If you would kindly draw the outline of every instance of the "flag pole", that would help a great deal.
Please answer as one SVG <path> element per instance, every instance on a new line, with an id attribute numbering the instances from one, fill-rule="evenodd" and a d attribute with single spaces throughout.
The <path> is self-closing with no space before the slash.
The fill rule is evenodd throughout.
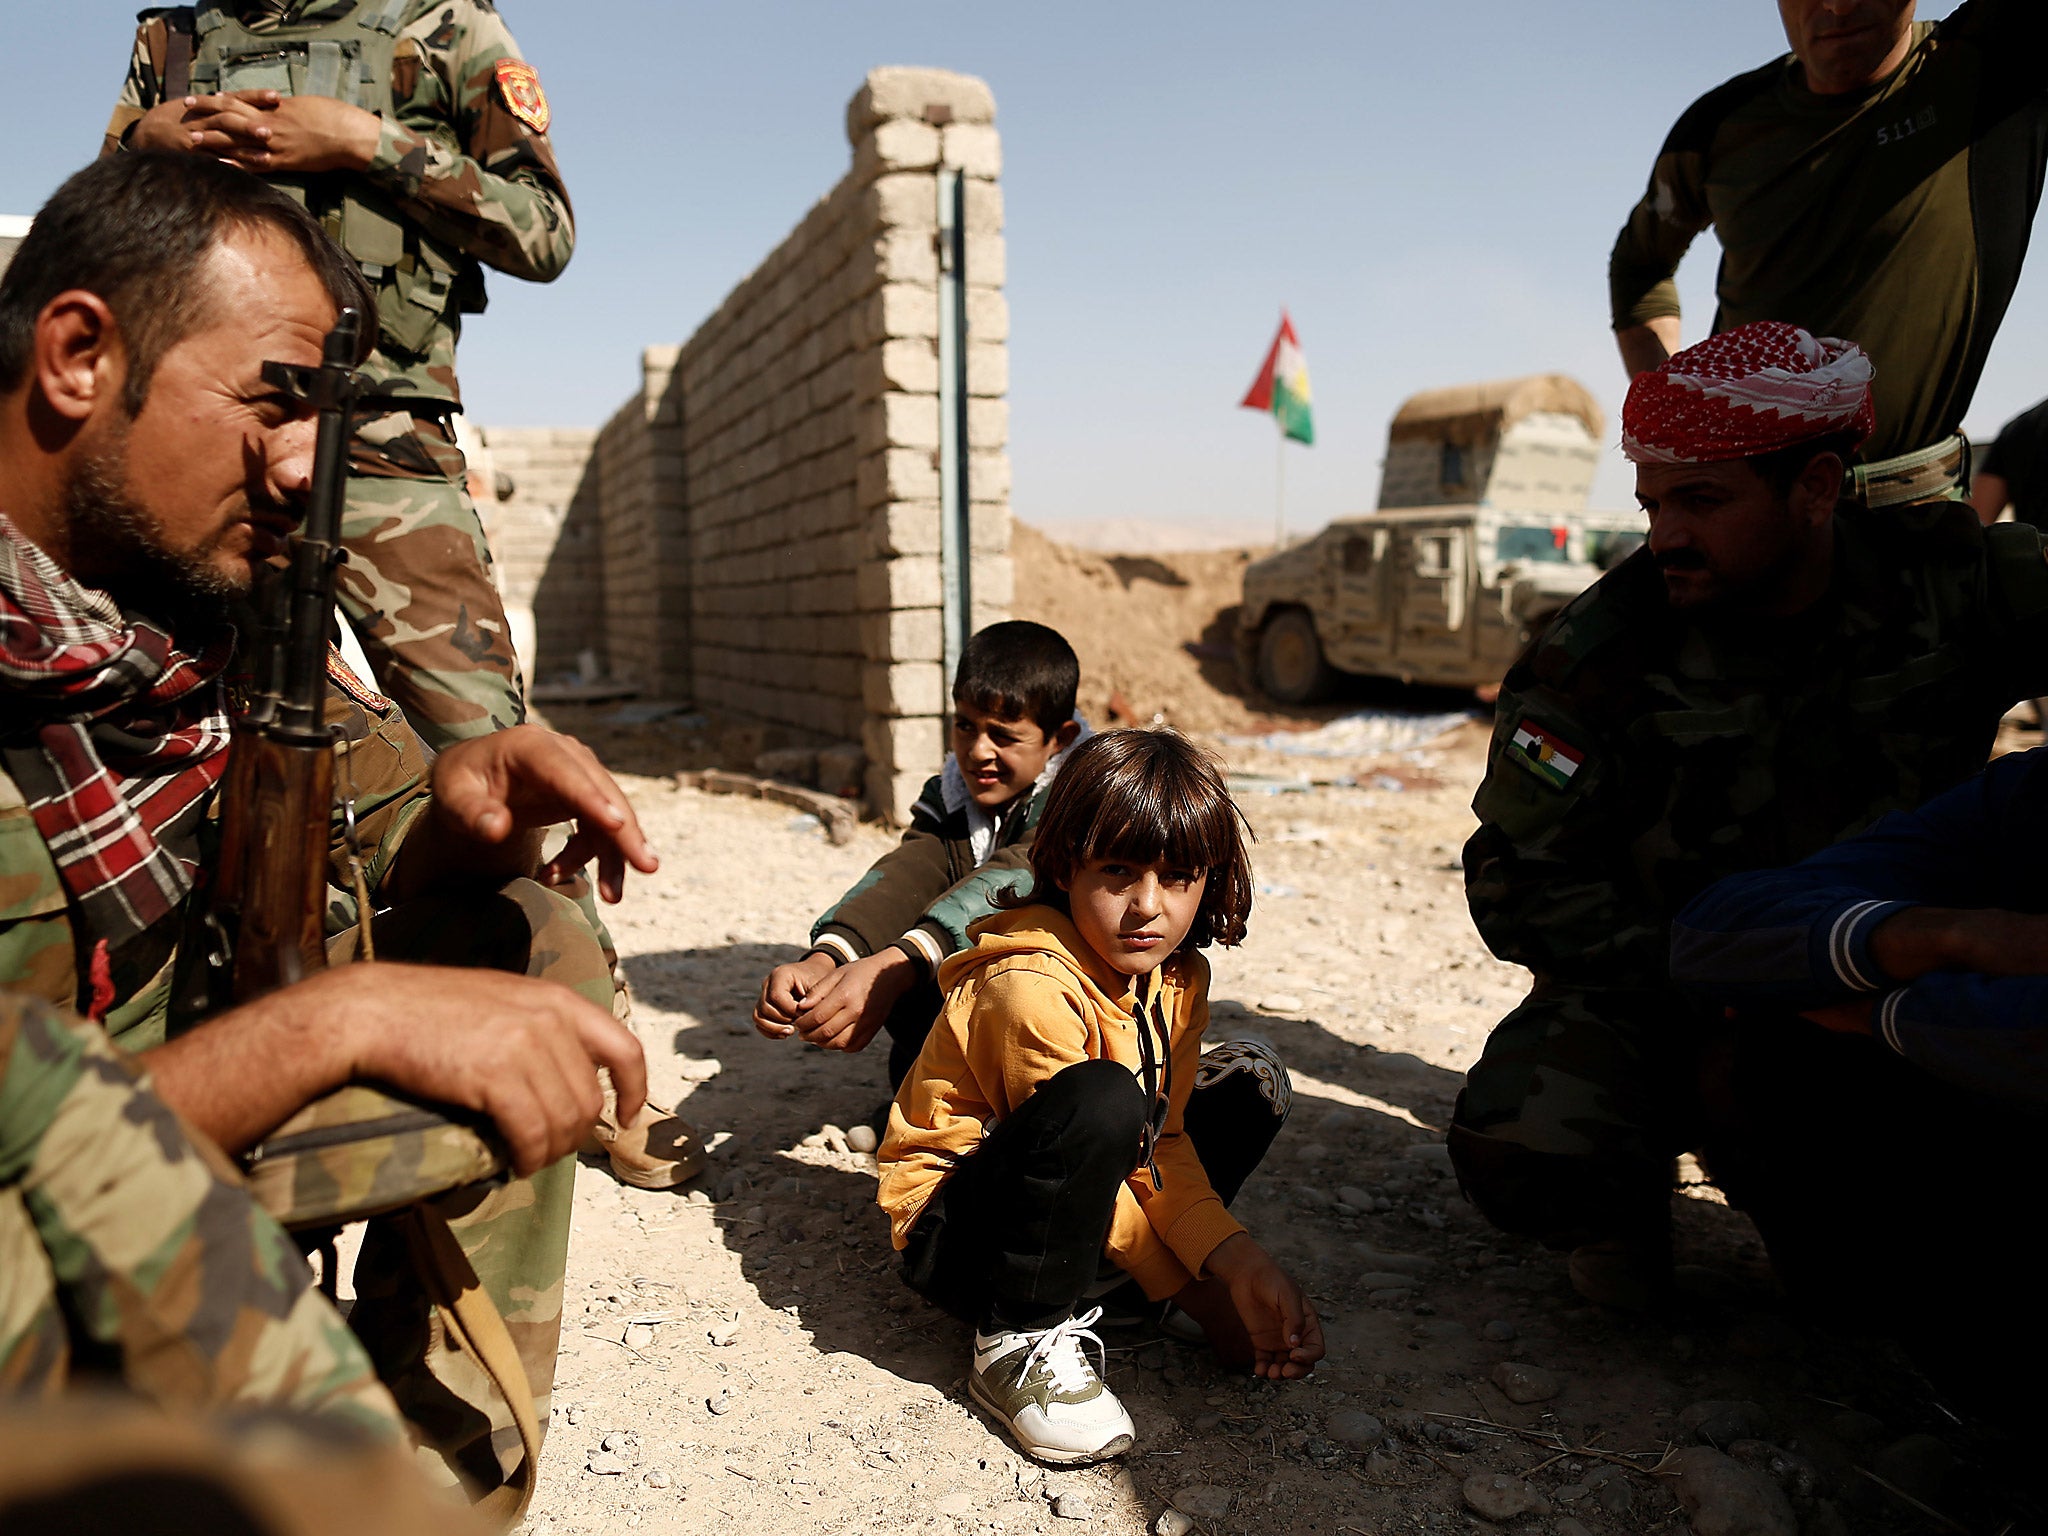
<path id="1" fill-rule="evenodd" d="M 1284 430 L 1276 432 L 1276 551 L 1284 549 L 1286 540 L 1286 527 L 1284 485 L 1284 461 L 1286 434 Z"/>

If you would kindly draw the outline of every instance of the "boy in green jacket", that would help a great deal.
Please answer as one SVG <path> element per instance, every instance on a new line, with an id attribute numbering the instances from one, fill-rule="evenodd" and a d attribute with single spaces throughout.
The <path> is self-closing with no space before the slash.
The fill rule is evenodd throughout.
<path id="1" fill-rule="evenodd" d="M 892 1091 L 905 1078 L 941 1008 L 936 973 L 945 957 L 968 946 L 968 926 L 994 913 L 993 898 L 1011 884 L 1028 883 L 1028 851 L 1047 790 L 1072 746 L 1090 733 L 1074 712 L 1080 665 L 1069 643 L 1047 626 L 1019 619 L 988 626 L 968 640 L 954 678 L 950 757 L 919 795 L 904 839 L 813 924 L 808 953 L 769 972 L 753 1015 L 757 1029 L 768 1038 L 796 1037 L 826 1049 L 861 1052 L 884 1027 L 890 1032 L 889 1075 Z"/>

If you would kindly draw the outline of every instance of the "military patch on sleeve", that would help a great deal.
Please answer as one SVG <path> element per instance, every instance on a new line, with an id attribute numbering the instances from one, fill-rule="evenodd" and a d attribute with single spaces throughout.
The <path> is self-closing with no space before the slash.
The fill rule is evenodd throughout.
<path id="1" fill-rule="evenodd" d="M 1525 721 L 1515 729 L 1508 747 L 1508 755 L 1557 791 L 1567 789 L 1583 764 L 1584 754 L 1544 728 Z"/>
<path id="2" fill-rule="evenodd" d="M 495 66 L 496 83 L 505 105 L 511 114 L 535 133 L 547 134 L 551 123 L 551 109 L 535 69 L 526 62 L 504 57 Z"/>

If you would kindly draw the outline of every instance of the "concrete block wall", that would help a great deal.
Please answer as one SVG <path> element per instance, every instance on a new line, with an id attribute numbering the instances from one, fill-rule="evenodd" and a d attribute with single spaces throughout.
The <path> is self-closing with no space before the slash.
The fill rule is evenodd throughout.
<path id="1" fill-rule="evenodd" d="M 641 388 L 598 433 L 592 464 L 599 483 L 600 569 L 603 651 L 609 678 L 634 685 L 648 696 L 685 701 L 692 698 L 691 662 L 696 620 L 688 588 L 694 529 L 685 494 L 678 393 L 674 378 L 679 347 L 665 345 L 646 348 L 641 357 Z"/>
<path id="2" fill-rule="evenodd" d="M 975 532 L 970 581 L 979 623 L 1005 616 L 1011 598 L 1008 561 L 1007 342 L 999 143 L 992 95 L 981 80 L 937 70 L 887 68 L 872 71 L 847 109 L 851 170 L 684 345 L 677 367 L 691 545 L 694 695 L 699 705 L 779 722 L 798 731 L 857 741 L 867 750 L 870 804 L 899 821 L 942 758 L 947 695 L 941 634 L 938 171 L 957 167 L 966 185 L 970 480 Z"/>
<path id="3" fill-rule="evenodd" d="M 867 750 L 870 807 L 898 822 L 943 758 L 947 694 L 941 614 L 938 186 L 942 167 L 964 175 L 966 354 L 973 627 L 1006 617 L 1011 600 L 1005 267 L 999 143 L 992 94 L 981 80 L 944 71 L 890 67 L 871 72 L 847 109 L 851 169 L 682 346 L 647 349 L 638 391 L 597 434 L 562 527 L 594 542 L 537 584 L 540 676 L 572 632 L 600 651 L 609 676 L 722 714 L 777 723 L 801 741 L 855 740 Z"/>
<path id="4" fill-rule="evenodd" d="M 529 685 L 575 672 L 579 653 L 591 646 L 602 625 L 598 484 L 589 469 L 597 432 L 578 428 L 495 428 L 483 430 L 487 480 L 503 474 L 514 488 L 508 499 L 480 498 L 479 511 L 493 552 L 495 574 L 519 645 L 520 659 Z"/>

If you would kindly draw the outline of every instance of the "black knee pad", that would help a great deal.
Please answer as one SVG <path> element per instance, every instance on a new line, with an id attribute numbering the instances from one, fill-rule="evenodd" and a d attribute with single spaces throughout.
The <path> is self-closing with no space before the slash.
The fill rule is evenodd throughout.
<path id="1" fill-rule="evenodd" d="M 1256 1039 L 1225 1040 L 1205 1050 L 1199 1059 L 1194 1086 L 1198 1090 L 1241 1084 L 1248 1093 L 1254 1093 L 1276 1120 L 1284 1123 L 1291 1110 L 1293 1098 L 1291 1075 L 1272 1045 Z"/>

